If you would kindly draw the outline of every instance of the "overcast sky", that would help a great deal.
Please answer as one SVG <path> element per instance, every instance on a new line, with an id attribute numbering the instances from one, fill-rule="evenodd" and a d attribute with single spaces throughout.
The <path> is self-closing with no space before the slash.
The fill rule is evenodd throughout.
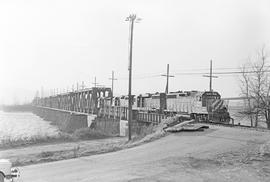
<path id="1" fill-rule="evenodd" d="M 93 84 L 95 75 L 99 84 L 110 86 L 111 71 L 115 70 L 115 75 L 118 79 L 115 83 L 115 93 L 122 94 L 128 94 L 128 44 L 129 24 L 125 20 L 130 13 L 135 13 L 143 20 L 135 26 L 134 32 L 133 83 L 133 94 L 160 91 L 165 91 L 166 77 L 155 76 L 166 72 L 166 63 L 170 64 L 171 72 L 175 77 L 170 79 L 170 91 L 185 90 L 209 90 L 209 80 L 201 75 L 182 75 L 178 73 L 189 72 L 206 72 L 209 66 L 209 60 L 213 60 L 214 71 L 227 71 L 232 69 L 221 70 L 220 68 L 237 68 L 251 55 L 265 43 L 270 48 L 270 0 L 203 0 L 138 0 L 134 1 L 122 0 L 94 0 L 0 0 L 0 79 L 1 83 L 0 92 L 0 102 L 8 103 L 16 101 L 24 101 L 32 99 L 36 90 L 40 90 L 42 86 L 48 91 L 54 88 L 63 89 L 71 88 L 72 84 L 84 82 L 89 88 Z M 213 88 L 225 97 L 238 96 L 239 92 L 237 76 L 228 76 L 220 75 L 213 83 Z"/>

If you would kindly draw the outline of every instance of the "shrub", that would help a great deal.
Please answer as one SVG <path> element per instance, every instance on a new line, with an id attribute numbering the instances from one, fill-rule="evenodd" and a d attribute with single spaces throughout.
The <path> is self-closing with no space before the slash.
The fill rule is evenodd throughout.
<path id="1" fill-rule="evenodd" d="M 45 151 L 41 153 L 40 156 L 42 158 L 47 158 L 53 156 L 53 152 L 47 151 Z"/>

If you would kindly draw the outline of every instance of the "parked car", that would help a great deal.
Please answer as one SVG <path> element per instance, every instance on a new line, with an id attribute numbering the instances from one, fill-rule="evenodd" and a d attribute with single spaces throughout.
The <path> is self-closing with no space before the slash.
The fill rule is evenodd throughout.
<path id="1" fill-rule="evenodd" d="M 12 164 L 9 160 L 5 159 L 0 159 L 0 182 L 2 182 L 9 181 L 14 182 L 19 178 L 20 174 L 19 169 L 17 168 L 12 168 Z"/>

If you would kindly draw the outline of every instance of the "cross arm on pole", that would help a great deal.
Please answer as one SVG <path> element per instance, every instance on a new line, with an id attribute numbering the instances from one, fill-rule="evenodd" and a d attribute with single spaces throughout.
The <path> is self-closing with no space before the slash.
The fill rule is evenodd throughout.
<path id="1" fill-rule="evenodd" d="M 218 78 L 218 76 L 213 76 L 207 75 L 203 75 L 203 77 L 207 77 Z"/>
<path id="2" fill-rule="evenodd" d="M 160 76 L 171 77 L 176 77 L 173 75 L 167 75 L 163 74 Z"/>

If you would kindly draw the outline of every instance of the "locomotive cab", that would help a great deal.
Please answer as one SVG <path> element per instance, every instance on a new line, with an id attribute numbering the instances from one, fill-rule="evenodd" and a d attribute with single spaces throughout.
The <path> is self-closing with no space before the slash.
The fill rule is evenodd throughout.
<path id="1" fill-rule="evenodd" d="M 230 117 L 229 112 L 228 112 L 223 100 L 221 98 L 220 94 L 217 92 L 213 92 L 207 91 L 209 92 L 204 92 L 202 95 L 202 106 L 207 108 L 207 112 L 209 113 L 209 119 L 213 121 L 222 122 L 228 122 L 230 121 Z"/>
<path id="2" fill-rule="evenodd" d="M 220 94 L 218 92 L 214 92 L 206 91 L 208 92 L 204 92 L 202 95 L 202 107 L 206 107 L 208 112 L 212 112 L 213 110 L 212 105 L 216 100 L 220 100 L 221 98 Z"/>

